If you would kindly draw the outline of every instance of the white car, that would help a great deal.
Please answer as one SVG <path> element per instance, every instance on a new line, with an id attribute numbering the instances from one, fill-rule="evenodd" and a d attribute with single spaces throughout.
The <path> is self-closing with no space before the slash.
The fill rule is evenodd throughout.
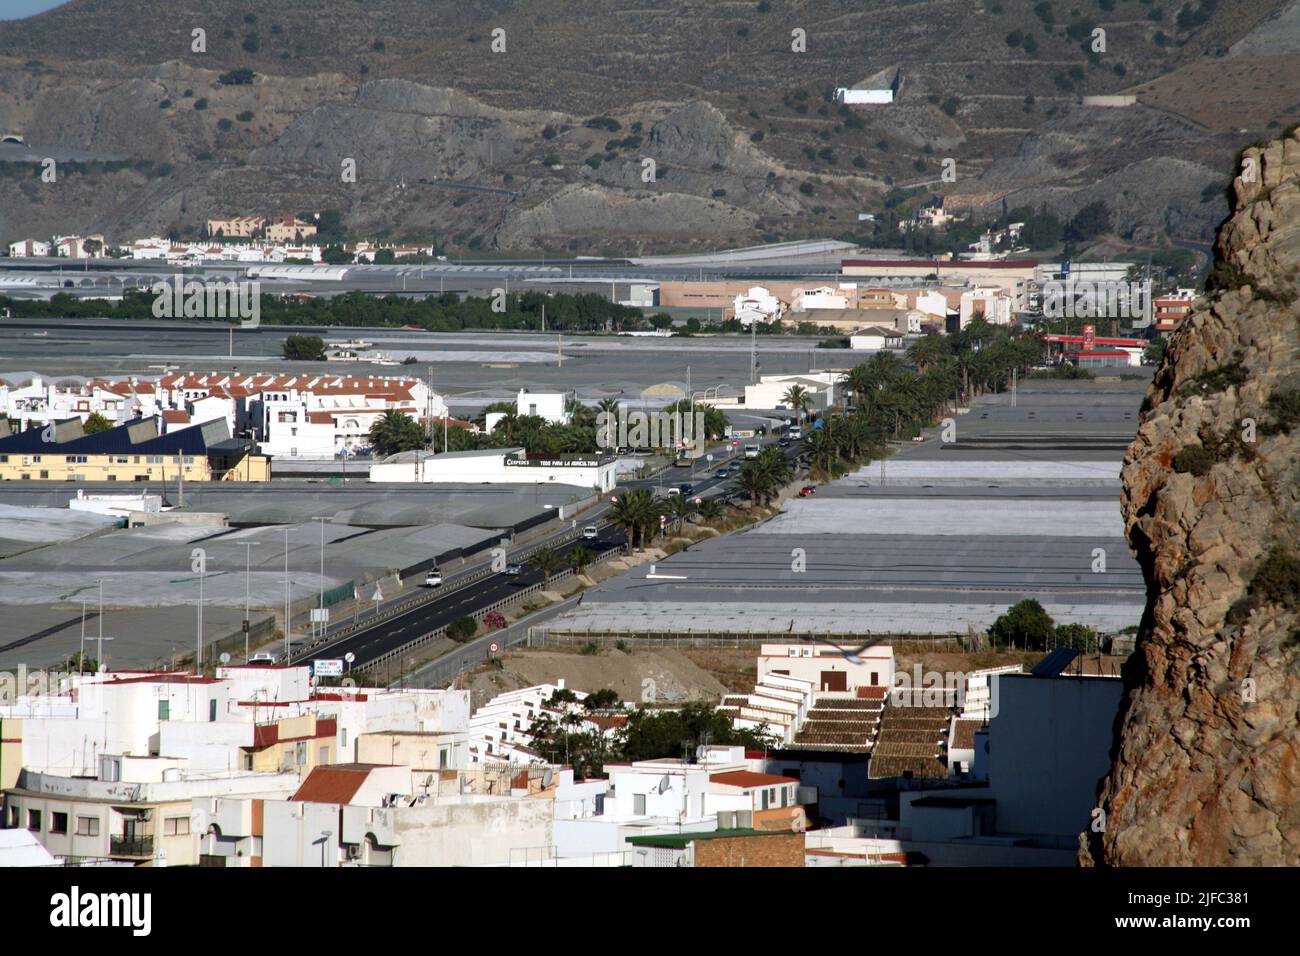
<path id="1" fill-rule="evenodd" d="M 594 540 L 598 538 L 599 534 L 598 526 L 593 525 L 583 527 L 582 536 L 583 540 Z"/>
<path id="2" fill-rule="evenodd" d="M 430 570 L 426 573 L 425 582 L 425 587 L 440 587 L 443 582 L 443 578 L 439 569 L 435 568 Z"/>
<path id="3" fill-rule="evenodd" d="M 761 450 L 761 445 L 757 443 L 746 444 L 744 451 L 744 457 L 747 459 L 757 459 Z"/>

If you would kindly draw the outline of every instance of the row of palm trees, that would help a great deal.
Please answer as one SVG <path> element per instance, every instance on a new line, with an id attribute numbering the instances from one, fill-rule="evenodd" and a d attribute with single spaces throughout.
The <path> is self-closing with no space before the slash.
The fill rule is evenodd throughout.
<path id="1" fill-rule="evenodd" d="M 815 474 L 825 477 L 834 473 L 837 462 L 852 466 L 883 455 L 887 441 L 913 437 L 951 411 L 959 403 L 986 392 L 1006 390 L 1014 373 L 1025 373 L 1042 360 L 1046 345 L 1037 335 L 992 326 L 978 315 L 962 331 L 949 335 L 928 334 L 914 343 L 902 357 L 894 352 L 881 350 L 849 372 L 845 384 L 853 399 L 850 408 L 824 416 L 803 440 L 803 449 Z"/>
<path id="2" fill-rule="evenodd" d="M 724 514 L 725 508 L 717 498 L 696 499 L 685 495 L 673 495 L 659 499 L 648 488 L 633 488 L 614 498 L 609 517 L 610 522 L 625 532 L 630 548 L 642 550 L 671 525 L 674 530 L 680 531 L 686 520 L 694 513 L 706 521 L 715 521 Z"/>

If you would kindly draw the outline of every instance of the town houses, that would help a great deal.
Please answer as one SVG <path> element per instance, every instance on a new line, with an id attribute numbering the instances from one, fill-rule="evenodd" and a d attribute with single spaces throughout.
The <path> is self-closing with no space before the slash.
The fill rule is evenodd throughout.
<path id="1" fill-rule="evenodd" d="M 77 418 L 83 423 L 94 413 L 115 425 L 143 418 L 160 418 L 163 433 L 219 419 L 225 421 L 230 434 L 252 439 L 263 454 L 279 458 L 331 458 L 365 449 L 373 422 L 389 411 L 398 411 L 418 421 L 445 418 L 449 411 L 443 398 L 418 379 L 375 375 L 228 373 L 170 373 L 151 380 L 138 377 L 52 382 L 39 376 L 11 382 L 0 381 L 0 411 L 12 432 Z"/>

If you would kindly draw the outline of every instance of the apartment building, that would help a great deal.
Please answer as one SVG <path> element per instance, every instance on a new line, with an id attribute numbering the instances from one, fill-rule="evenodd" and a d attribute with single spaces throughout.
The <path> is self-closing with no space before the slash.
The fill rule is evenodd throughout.
<path id="1" fill-rule="evenodd" d="M 409 733 L 434 740 L 464 740 L 469 692 L 434 690 L 390 691 L 378 688 L 346 688 L 316 693 L 307 667 L 218 667 L 214 678 L 171 672 L 129 672 L 64 675 L 55 685 L 0 706 L 0 737 L 4 742 L 0 781 L 5 790 L 0 826 L 28 828 L 50 852 L 63 857 L 175 865 L 201 863 L 200 839 L 221 843 L 220 824 L 214 832 L 209 819 L 219 804 L 234 808 L 241 801 L 290 798 L 319 770 L 351 758 L 357 739 L 376 732 L 375 747 L 383 746 L 385 734 Z"/>
<path id="2" fill-rule="evenodd" d="M 0 480 L 49 481 L 138 481 L 161 482 L 180 479 L 191 481 L 269 481 L 271 472 L 270 459 L 257 452 L 251 440 L 232 438 L 224 418 L 162 434 L 158 418 L 133 420 L 103 432 L 85 435 L 78 420 L 63 423 L 63 427 L 31 428 L 0 439 Z"/>

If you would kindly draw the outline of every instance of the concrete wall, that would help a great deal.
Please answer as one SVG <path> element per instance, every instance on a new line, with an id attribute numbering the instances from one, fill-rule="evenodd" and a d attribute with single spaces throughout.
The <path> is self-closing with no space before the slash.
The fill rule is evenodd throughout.
<path id="1" fill-rule="evenodd" d="M 512 850 L 547 847 L 554 845 L 553 801 L 544 797 L 531 797 L 432 805 L 405 809 L 395 816 L 394 828 L 401 842 L 394 856 L 394 866 L 472 866 L 509 864 Z"/>

